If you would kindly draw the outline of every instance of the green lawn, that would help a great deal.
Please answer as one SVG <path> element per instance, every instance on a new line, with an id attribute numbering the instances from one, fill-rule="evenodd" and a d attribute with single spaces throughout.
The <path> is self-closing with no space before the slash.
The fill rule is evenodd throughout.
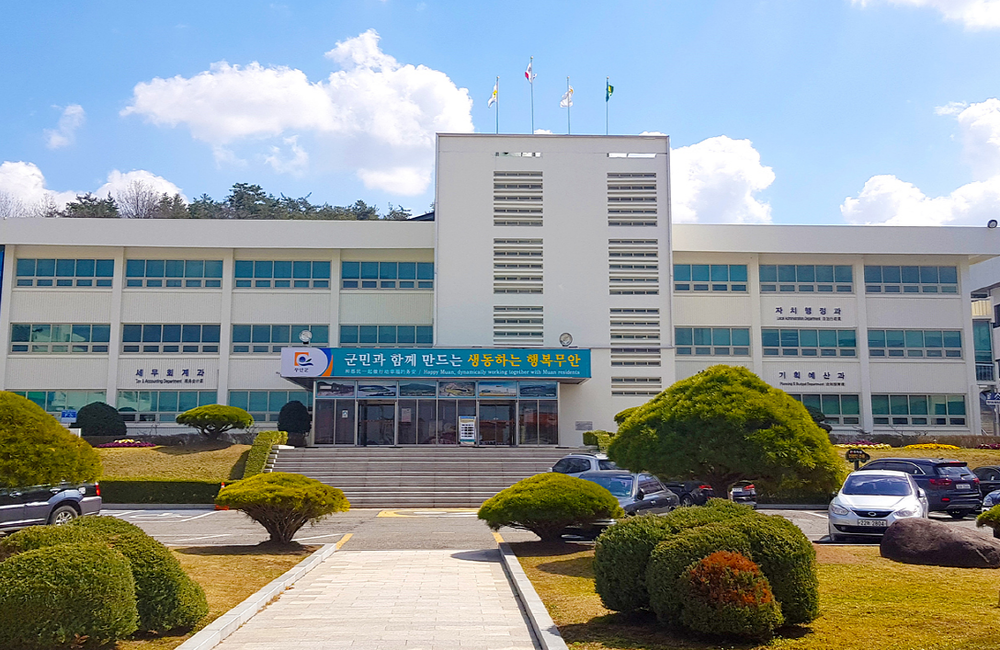
<path id="1" fill-rule="evenodd" d="M 243 468 L 250 446 L 208 441 L 194 445 L 149 447 L 145 448 L 112 448 L 96 449 L 103 465 L 103 479 L 175 479 L 225 481 L 242 478 Z"/>
<path id="2" fill-rule="evenodd" d="M 956 569 L 899 564 L 879 557 L 877 547 L 818 547 L 822 615 L 808 627 L 783 628 L 775 639 L 763 645 L 716 644 L 710 640 L 688 637 L 659 628 L 653 615 L 630 617 L 605 610 L 594 590 L 591 548 L 572 544 L 521 543 L 511 545 L 571 650 L 647 649 L 652 650 L 744 648 L 775 648 L 798 650 L 1000 650 L 1000 608 L 998 604 L 999 570 Z"/>

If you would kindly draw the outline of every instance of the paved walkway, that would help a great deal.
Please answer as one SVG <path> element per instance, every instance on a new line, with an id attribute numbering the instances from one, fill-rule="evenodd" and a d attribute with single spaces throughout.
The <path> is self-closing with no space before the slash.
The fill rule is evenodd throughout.
<path id="1" fill-rule="evenodd" d="M 221 650 L 444 650 L 533 650 L 537 648 L 500 563 L 498 550 L 457 551 L 453 550 L 355 551 L 341 550 L 335 553 L 217 647 Z"/>

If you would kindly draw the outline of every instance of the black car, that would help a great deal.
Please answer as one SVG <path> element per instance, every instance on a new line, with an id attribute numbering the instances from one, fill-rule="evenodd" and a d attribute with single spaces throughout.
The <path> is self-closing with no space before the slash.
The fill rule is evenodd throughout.
<path id="1" fill-rule="evenodd" d="M 678 496 L 653 475 L 642 473 L 632 473 L 625 470 L 598 470 L 581 473 L 578 478 L 596 483 L 607 489 L 617 500 L 627 515 L 650 514 L 664 514 L 678 507 L 680 503 Z M 605 528 L 613 524 L 615 520 L 602 520 L 581 526 L 573 526 L 566 529 L 566 534 L 580 535 L 590 537 L 596 536 Z"/>
<path id="2" fill-rule="evenodd" d="M 989 493 L 994 491 L 1000 489 L 1000 466 L 982 466 L 974 469 L 973 471 L 980 480 L 980 489 L 981 495 L 985 497 Z"/>
<path id="3" fill-rule="evenodd" d="M 689 480 L 685 481 L 677 480 L 664 481 L 664 485 L 678 496 L 681 506 L 687 506 L 704 505 L 708 500 L 714 496 L 714 491 L 710 486 L 701 481 Z"/>
<path id="4" fill-rule="evenodd" d="M 979 511 L 981 507 L 980 480 L 967 466 L 966 462 L 952 459 L 936 458 L 884 458 L 872 461 L 861 467 L 859 471 L 870 470 L 885 470 L 905 472 L 912 475 L 918 486 L 924 490 L 928 498 L 929 511 L 946 512 L 954 518 L 959 519 L 969 514 Z"/>
<path id="5" fill-rule="evenodd" d="M 99 484 L 61 484 L 36 486 L 21 488 L 0 488 L 0 531 L 8 532 L 35 525 L 50 524 L 60 525 L 82 515 L 99 514 L 102 505 Z"/>

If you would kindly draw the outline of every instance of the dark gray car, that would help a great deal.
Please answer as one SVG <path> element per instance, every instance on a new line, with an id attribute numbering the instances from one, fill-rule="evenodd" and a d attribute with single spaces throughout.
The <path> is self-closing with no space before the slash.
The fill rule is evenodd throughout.
<path id="1" fill-rule="evenodd" d="M 98 484 L 62 484 L 14 488 L 0 488 L 0 531 L 8 532 L 35 525 L 48 524 L 62 524 L 82 515 L 100 514 L 102 503 Z"/>
<path id="2" fill-rule="evenodd" d="M 678 507 L 680 501 L 677 495 L 653 475 L 642 473 L 633 473 L 623 470 L 600 470 L 581 473 L 578 478 L 593 482 L 606 488 L 616 498 L 627 515 L 648 514 L 664 514 Z M 599 534 L 601 530 L 614 523 L 614 520 L 602 520 L 583 527 L 574 527 L 566 532 L 570 534 L 581 534 L 587 536 Z"/>

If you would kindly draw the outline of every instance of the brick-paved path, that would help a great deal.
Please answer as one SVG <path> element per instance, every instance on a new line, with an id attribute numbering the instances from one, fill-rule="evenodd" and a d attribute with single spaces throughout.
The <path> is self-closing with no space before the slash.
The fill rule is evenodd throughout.
<path id="1" fill-rule="evenodd" d="M 500 564 L 498 550 L 451 551 L 447 550 L 351 551 L 339 550 L 217 647 L 221 650 L 444 650 L 535 650 L 530 630 Z"/>

